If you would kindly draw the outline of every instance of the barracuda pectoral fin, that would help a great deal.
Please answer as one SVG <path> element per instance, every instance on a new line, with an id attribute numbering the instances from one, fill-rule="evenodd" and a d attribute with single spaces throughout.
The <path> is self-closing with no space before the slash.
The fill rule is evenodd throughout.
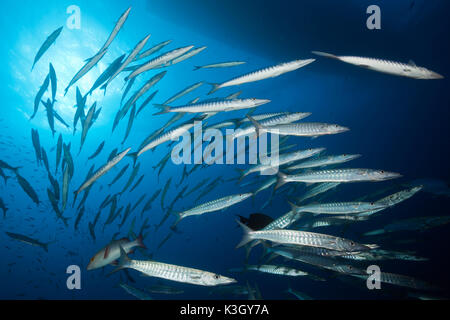
<path id="1" fill-rule="evenodd" d="M 105 249 L 104 255 L 104 259 L 106 259 L 108 257 L 109 253 L 109 247 L 108 245 Z"/>

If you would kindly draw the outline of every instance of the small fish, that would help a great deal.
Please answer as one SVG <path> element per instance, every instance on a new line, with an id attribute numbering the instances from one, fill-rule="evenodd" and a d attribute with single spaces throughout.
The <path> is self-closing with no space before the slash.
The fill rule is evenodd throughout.
<path id="1" fill-rule="evenodd" d="M 0 196 L 0 209 L 2 209 L 4 218 L 6 217 L 6 213 L 8 210 L 8 209 L 5 204 L 2 198 Z"/>
<path id="2" fill-rule="evenodd" d="M 91 160 L 98 156 L 101 152 L 102 151 L 105 144 L 105 141 L 102 141 L 99 146 L 98 146 L 96 150 L 92 155 L 88 157 L 88 160 Z"/>
<path id="3" fill-rule="evenodd" d="M 36 55 L 34 59 L 33 65 L 31 71 L 33 71 L 35 65 L 44 54 L 56 40 L 59 36 L 63 28 L 63 26 L 62 26 L 51 33 L 44 42 L 41 46 Z"/>
<path id="4" fill-rule="evenodd" d="M 48 245 L 54 242 L 44 243 L 43 243 L 37 240 L 24 235 L 10 232 L 4 232 L 11 238 L 20 241 L 24 243 L 29 244 L 33 246 L 37 246 L 42 248 L 43 249 L 47 252 L 48 252 Z"/>
<path id="5" fill-rule="evenodd" d="M 76 92 L 76 97 L 77 109 L 74 116 L 73 126 L 74 128 L 73 134 L 75 134 L 76 130 L 76 126 L 80 118 L 83 123 L 85 117 L 84 110 L 87 96 L 83 98 L 83 97 L 79 89 L 79 87 L 77 87 Z"/>
<path id="6" fill-rule="evenodd" d="M 125 78 L 126 82 L 127 81 L 137 76 L 142 73 L 155 68 L 160 67 L 166 64 L 170 61 L 182 55 L 193 48 L 193 46 L 188 46 L 180 48 L 168 52 L 157 57 L 143 64 L 136 69 Z"/>
<path id="7" fill-rule="evenodd" d="M 52 105 L 54 105 L 54 104 L 56 100 L 55 100 L 57 88 L 57 78 L 56 73 L 52 64 L 51 62 L 49 65 L 49 73 L 51 86 L 52 92 Z"/>
<path id="8" fill-rule="evenodd" d="M 141 175 L 140 177 L 132 188 L 131 188 L 129 192 L 132 192 L 136 187 L 137 189 L 137 187 L 142 181 L 145 175 Z"/>
<path id="9" fill-rule="evenodd" d="M 178 63 L 188 59 L 198 54 L 207 48 L 208 47 L 204 46 L 202 47 L 193 49 L 182 55 L 170 61 L 166 64 L 163 66 L 169 66 L 174 65 Z"/>
<path id="10" fill-rule="evenodd" d="M 96 181 L 102 176 L 105 174 L 122 160 L 125 156 L 131 149 L 132 148 L 129 148 L 124 151 L 120 153 L 111 160 L 109 161 L 99 169 L 98 169 L 92 177 L 86 181 L 73 193 L 77 195 Z"/>
<path id="11" fill-rule="evenodd" d="M 30 116 L 30 120 L 34 118 L 38 110 L 42 98 L 44 94 L 47 90 L 49 85 L 50 79 L 50 74 L 48 74 L 45 79 L 38 92 L 35 97 L 34 104 L 34 109 L 33 114 Z"/>
<path id="12" fill-rule="evenodd" d="M 172 177 L 170 177 L 167 181 L 163 189 L 161 196 L 161 208 L 164 209 L 164 200 L 168 190 L 170 187 L 172 179 Z"/>
<path id="13" fill-rule="evenodd" d="M 132 295 L 140 300 L 152 300 L 152 298 L 144 291 L 127 284 L 123 283 L 119 283 L 119 286 L 122 288 L 128 293 Z"/>
<path id="14" fill-rule="evenodd" d="M 32 139 L 33 146 L 35 150 L 36 158 L 38 166 L 39 165 L 42 159 L 41 152 L 41 148 L 40 144 L 39 135 L 38 131 L 34 129 L 31 129 Z"/>
<path id="15" fill-rule="evenodd" d="M 42 101 L 43 105 L 44 105 L 46 110 L 47 118 L 49 125 L 50 128 L 52 132 L 52 136 L 54 136 L 55 132 L 56 132 L 54 128 L 54 114 L 53 105 L 49 98 L 48 100 L 47 98 L 47 102 Z"/>
<path id="16" fill-rule="evenodd" d="M 82 132 L 80 146 L 79 153 L 80 153 L 85 141 L 88 131 L 90 128 L 92 123 L 96 108 L 96 102 L 94 102 L 94 103 L 89 110 L 86 116 L 86 117 L 82 123 Z"/>
<path id="17" fill-rule="evenodd" d="M 142 104 L 139 108 L 136 113 L 136 118 L 137 116 L 148 104 L 154 97 L 158 92 L 158 90 L 156 90 L 156 91 L 149 95 L 147 98 Z"/>
<path id="18" fill-rule="evenodd" d="M 16 177 L 18 182 L 21 187 L 25 192 L 32 200 L 38 207 L 40 203 L 38 196 L 36 192 L 32 187 L 30 183 L 24 178 L 17 173 L 16 172 Z"/>
<path id="19" fill-rule="evenodd" d="M 149 33 L 148 35 L 138 42 L 131 52 L 127 57 L 120 67 L 114 73 L 102 87 L 106 92 L 106 89 L 110 82 L 111 83 L 114 78 L 124 70 L 128 64 L 130 64 L 139 53 L 145 45 L 150 37 L 151 36 Z M 128 78 L 126 78 L 126 81 L 128 81 Z"/>
<path id="20" fill-rule="evenodd" d="M 131 7 L 129 7 L 119 18 L 115 25 L 115 26 L 112 31 L 105 43 L 99 51 L 100 52 L 101 52 L 107 49 L 113 41 L 121 29 L 127 19 L 129 14 L 131 10 Z"/>
<path id="21" fill-rule="evenodd" d="M 163 104 L 166 105 L 171 103 L 187 94 L 195 90 L 201 86 L 202 86 L 204 82 L 198 82 L 191 85 L 189 86 L 173 96 L 164 102 Z"/>
<path id="22" fill-rule="evenodd" d="M 15 172 L 13 173 L 17 173 L 18 169 L 22 168 L 20 167 L 13 167 L 9 165 L 9 164 L 4 161 L 0 159 L 0 168 L 9 170 Z"/>
<path id="23" fill-rule="evenodd" d="M 92 94 L 92 92 L 102 85 L 105 82 L 116 72 L 121 65 L 122 61 L 125 56 L 125 54 L 123 54 L 123 55 L 115 59 L 96 80 L 89 91 L 88 91 L 86 95 Z"/>
<path id="24" fill-rule="evenodd" d="M 128 253 L 132 252 L 135 247 L 146 248 L 143 242 L 142 235 L 135 239 L 137 240 L 131 241 L 126 238 L 115 240 L 111 242 L 92 257 L 87 267 L 87 270 L 92 270 L 103 267 L 107 265 L 112 263 L 120 257 L 120 247 L 124 252 Z"/>
<path id="25" fill-rule="evenodd" d="M 128 164 L 124 166 L 119 172 L 109 185 L 109 187 L 113 184 L 119 179 L 121 178 L 129 166 L 129 164 Z"/>
<path id="26" fill-rule="evenodd" d="M 108 49 L 103 49 L 105 50 L 101 51 L 91 58 L 87 60 L 84 66 L 77 72 L 68 85 L 65 89 L 64 97 L 66 95 L 70 87 L 74 84 L 90 71 L 103 57 L 106 53 Z"/>
<path id="27" fill-rule="evenodd" d="M 275 275 L 293 276 L 295 277 L 300 276 L 307 276 L 310 274 L 301 270 L 279 265 L 271 265 L 263 264 L 261 265 L 247 265 L 246 264 L 244 268 L 235 268 L 228 270 L 231 272 L 241 272 L 250 270 L 251 271 L 257 271 L 262 273 L 277 274 Z"/>
<path id="28" fill-rule="evenodd" d="M 317 157 L 313 159 L 307 160 L 295 165 L 288 167 L 287 170 L 293 170 L 311 168 L 328 166 L 337 164 L 341 164 L 361 157 L 361 155 L 357 154 L 345 154 L 341 155 L 337 155 Z"/>
<path id="29" fill-rule="evenodd" d="M 135 167 L 134 167 L 132 172 L 126 184 L 120 193 L 121 194 L 123 194 L 131 185 L 138 173 L 140 168 L 140 163 Z"/>
<path id="30" fill-rule="evenodd" d="M 218 68 L 223 68 L 236 66 L 241 65 L 247 63 L 245 62 L 237 61 L 234 61 L 230 62 L 225 62 L 212 64 L 201 66 L 195 66 L 193 70 L 205 69 Z"/>
<path id="31" fill-rule="evenodd" d="M 56 158 L 55 173 L 56 175 L 57 171 L 61 158 L 62 151 L 62 147 L 63 141 L 61 133 L 58 138 L 56 152 Z"/>
<path id="32" fill-rule="evenodd" d="M 137 61 L 147 57 L 157 52 L 172 42 L 172 40 L 169 40 L 162 42 L 143 52 L 134 59 L 134 61 Z M 130 70 L 125 70 L 128 71 Z"/>

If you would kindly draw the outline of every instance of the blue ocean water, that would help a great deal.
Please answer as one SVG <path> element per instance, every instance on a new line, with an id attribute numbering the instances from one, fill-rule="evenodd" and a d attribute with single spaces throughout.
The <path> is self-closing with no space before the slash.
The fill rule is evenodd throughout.
<path id="1" fill-rule="evenodd" d="M 70 1 L 22 1 L 3 3 L 3 16 L 0 21 L 2 57 L 0 122 L 0 159 L 13 166 L 20 166 L 19 174 L 28 180 L 39 196 L 40 203 L 37 207 L 19 186 L 13 172 L 4 170 L 10 178 L 4 183 L 0 181 L 1 198 L 8 209 L 1 225 L 0 299 L 134 299 L 116 284 L 123 280 L 142 290 L 161 281 L 143 277 L 134 271 L 128 271 L 135 282 L 130 282 L 123 272 L 108 276 L 113 267 L 86 272 L 88 261 L 119 232 L 116 238 L 127 237 L 132 221 L 136 216 L 134 231 L 138 231 L 146 217 L 151 225 L 144 241 L 154 260 L 205 270 L 236 278 L 240 285 L 257 284 L 264 299 L 294 299 L 284 291 L 289 287 L 317 299 L 374 299 L 407 298 L 408 290 L 386 285 L 380 290 L 367 290 L 364 281 L 339 277 L 332 273 L 283 260 L 272 262 L 302 268 L 325 277 L 327 281 L 320 282 L 305 278 L 292 278 L 256 273 L 233 274 L 228 269 L 243 266 L 246 251 L 234 249 L 243 234 L 235 222 L 236 216 L 259 212 L 278 218 L 290 209 L 285 197 L 286 189 L 275 196 L 269 206 L 261 208 L 271 194 L 271 189 L 224 211 L 186 218 L 178 224 L 180 233 L 174 233 L 160 249 L 156 248 L 171 231 L 170 226 L 175 220 L 174 214 L 156 231 L 153 226 L 160 223 L 171 201 L 186 184 L 191 188 L 204 179 L 222 177 L 224 181 L 196 203 L 200 190 L 174 203 L 174 211 L 188 209 L 197 204 L 234 193 L 255 191 L 262 181 L 242 187 L 229 179 L 237 176 L 237 165 L 213 165 L 196 170 L 179 184 L 184 167 L 169 162 L 159 177 L 153 167 L 172 149 L 166 144 L 139 156 L 140 170 L 136 179 L 145 174 L 142 183 L 132 192 L 127 191 L 119 198 L 118 207 L 133 205 L 145 193 L 146 198 L 119 229 L 120 217 L 102 231 L 110 207 L 102 209 L 94 242 L 88 229 L 105 197 L 121 191 L 131 173 L 131 169 L 112 187 L 107 186 L 123 166 L 133 162 L 128 158 L 94 184 L 85 205 L 86 210 L 75 232 L 76 206 L 72 209 L 73 193 L 83 182 L 92 164 L 97 169 L 106 162 L 111 150 L 137 149 L 145 138 L 168 121 L 172 115 L 153 116 L 157 109 L 151 103 L 161 103 L 187 86 L 199 81 L 218 83 L 257 69 L 296 59 L 317 58 L 313 64 L 275 78 L 220 90 L 211 97 L 224 97 L 243 89 L 242 97 L 269 98 L 272 102 L 259 108 L 257 112 L 312 112 L 308 121 L 335 123 L 351 128 L 346 133 L 313 139 L 291 137 L 287 144 L 296 143 L 296 149 L 326 146 L 327 154 L 358 153 L 363 157 L 342 166 L 348 167 L 381 169 L 401 173 L 403 177 L 392 181 L 342 185 L 319 201 L 352 201 L 371 194 L 374 200 L 399 190 L 419 179 L 426 188 L 413 197 L 366 221 L 340 227 L 323 228 L 314 231 L 346 237 L 362 243 L 377 243 L 384 249 L 413 252 L 430 260 L 422 262 L 397 260 L 377 262 L 383 271 L 407 275 L 439 285 L 445 297 L 450 286 L 449 229 L 448 224 L 425 231 L 399 232 L 384 238 L 363 238 L 363 233 L 404 218 L 449 215 L 449 197 L 430 192 L 437 183 L 442 183 L 446 192 L 450 181 L 448 127 L 450 97 L 448 79 L 424 81 L 385 75 L 312 55 L 313 50 L 406 62 L 410 59 L 445 76 L 449 75 L 449 42 L 448 1 L 347 1 L 343 4 L 335 1 L 227 1 L 223 3 L 208 1 L 77 1 L 81 14 L 81 29 L 69 29 L 66 25 Z M 76 86 L 84 95 L 113 59 L 130 51 L 149 32 L 151 36 L 146 48 L 169 39 L 174 41 L 159 53 L 187 45 L 207 46 L 206 50 L 188 60 L 167 68 L 167 75 L 150 91 L 159 90 L 154 99 L 137 117 L 127 141 L 121 145 L 128 121 L 128 115 L 111 135 L 112 122 L 119 108 L 124 84 L 122 74 L 112 82 L 104 96 L 100 89 L 87 99 L 85 113 L 95 101 L 102 111 L 90 130 L 79 156 L 81 128 L 73 135 Z M 68 228 L 56 218 L 46 194 L 50 185 L 45 167 L 37 164 L 31 137 L 31 128 L 38 130 L 41 146 L 46 150 L 52 174 L 55 170 L 55 146 L 60 132 L 65 143 L 71 143 L 75 169 L 69 190 L 69 203 L 63 215 L 70 218 Z M 50 61 L 56 70 L 58 85 L 55 108 L 72 128 L 68 129 L 56 122 L 53 138 L 42 104 L 35 119 L 30 120 L 36 95 L 47 74 Z M 64 95 L 64 89 L 86 60 L 96 54 L 107 38 L 118 18 L 130 5 L 132 10 L 124 26 L 102 60 Z M 179 295 L 149 294 L 156 299 L 208 299 L 237 298 L 231 295 L 210 294 L 210 288 L 163 281 L 185 291 Z M 150 210 L 141 215 L 142 206 L 156 190 L 163 187 L 170 177 L 172 182 L 165 199 L 165 209 L 161 208 L 159 195 Z M 61 35 L 30 72 L 37 51 L 48 35 L 63 25 Z M 6 235 L 5 231 L 26 235 L 43 242 L 53 242 L 47 252 L 38 247 L 20 243 Z M 381 8 L 381 30 L 368 30 L 366 8 L 374 3 Z M 77 264 L 81 269 L 81 290 L 68 290 L 66 268 Z M 193 71 L 193 66 L 223 61 L 247 61 L 245 65 L 229 68 Z M 204 100 L 211 87 L 206 84 L 173 104 L 180 105 L 199 97 Z M 214 123 L 237 117 L 244 118 L 246 110 L 215 115 L 207 123 Z M 93 161 L 86 161 L 104 139 L 106 148 Z M 160 69 L 142 76 L 132 88 L 131 94 Z M 256 264 L 262 253 L 261 248 L 255 248 L 250 258 Z M 62 173 L 60 167 L 55 177 L 62 187 Z M 133 258 L 148 259 L 137 250 Z M 298 196 L 306 190 L 300 185 Z M 52 94 L 48 89 L 45 99 Z"/>

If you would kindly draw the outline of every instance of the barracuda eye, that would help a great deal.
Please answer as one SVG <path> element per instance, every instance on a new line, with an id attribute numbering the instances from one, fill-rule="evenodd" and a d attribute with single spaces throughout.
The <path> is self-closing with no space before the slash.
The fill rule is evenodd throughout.
<path id="1" fill-rule="evenodd" d="M 374 204 L 374 202 L 372 202 L 369 204 L 373 206 Z"/>
<path id="2" fill-rule="evenodd" d="M 355 246 L 355 244 L 352 240 L 350 243 L 351 246 Z"/>
<path id="3" fill-rule="evenodd" d="M 218 274 L 215 274 L 214 277 L 214 279 L 218 280 L 220 277 Z"/>

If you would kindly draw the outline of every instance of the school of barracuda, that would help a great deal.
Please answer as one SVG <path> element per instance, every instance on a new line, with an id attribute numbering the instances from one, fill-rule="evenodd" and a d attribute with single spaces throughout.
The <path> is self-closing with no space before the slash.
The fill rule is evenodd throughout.
<path id="1" fill-rule="evenodd" d="M 49 181 L 47 196 L 55 217 L 69 228 L 71 223 L 76 231 L 85 222 L 94 242 L 98 227 L 103 228 L 120 220 L 120 229 L 110 243 L 98 247 L 98 253 L 92 255 L 87 270 L 116 266 L 111 272 L 125 272 L 129 280 L 128 268 L 147 276 L 196 285 L 214 287 L 210 294 L 231 294 L 237 297 L 246 295 L 250 299 L 263 299 L 257 284 L 237 283 L 233 273 L 243 276 L 251 272 L 267 273 L 274 277 L 305 277 L 315 281 L 327 281 L 324 277 L 314 274 L 314 270 L 328 270 L 331 277 L 352 278 L 364 286 L 368 275 L 365 270 L 373 261 L 402 260 L 419 262 L 428 260 L 411 252 L 399 252 L 376 245 L 377 236 L 401 230 L 423 230 L 450 222 L 450 218 L 435 216 L 395 221 L 363 235 L 358 241 L 327 233 L 327 226 L 347 226 L 366 220 L 391 208 L 420 192 L 421 186 L 409 186 L 383 197 L 362 199 L 344 199 L 338 202 L 325 201 L 326 195 L 347 183 L 384 181 L 399 178 L 402 174 L 379 169 L 338 167 L 362 156 L 358 154 L 328 155 L 325 148 L 295 149 L 296 144 L 286 145 L 290 136 L 314 138 L 348 132 L 350 128 L 337 124 L 303 121 L 312 116 L 308 111 L 264 113 L 264 105 L 272 102 L 264 97 L 240 98 L 242 91 L 223 98 L 199 97 L 184 105 L 172 105 L 176 101 L 208 83 L 212 87 L 208 95 L 225 87 L 240 86 L 277 77 L 320 62 L 314 59 L 306 58 L 264 67 L 219 84 L 204 81 L 195 83 L 165 99 L 164 103 L 154 104 L 155 112 L 148 118 L 169 113 L 174 115 L 163 127 L 150 132 L 142 144 L 110 150 L 108 161 L 98 168 L 91 166 L 82 185 L 74 186 L 71 178 L 86 170 L 74 162 L 72 145 L 59 134 L 55 147 L 56 159 L 49 159 L 36 129 L 30 129 L 38 166 L 43 162 Z M 172 142 L 194 127 L 194 121 L 209 119 L 204 128 L 241 128 L 231 138 L 269 133 L 280 135 L 279 174 L 270 176 L 261 175 L 272 165 L 260 163 L 241 170 L 239 175 L 228 179 L 208 177 L 196 185 L 182 184 L 194 170 L 201 170 L 205 165 L 195 164 L 189 172 L 185 164 L 179 183 L 169 178 L 163 186 L 149 195 L 143 194 L 136 203 L 124 203 L 127 197 L 121 197 L 127 190 L 132 191 L 150 174 L 158 178 L 169 160 L 170 152 L 162 158 L 151 173 L 139 174 L 140 160 L 160 145 Z M 174 220 L 169 232 L 158 248 L 183 228 L 183 220 L 225 210 L 270 188 L 263 209 L 282 189 L 292 209 L 264 221 L 241 217 L 239 223 L 244 234 L 243 239 L 226 239 L 246 249 L 246 259 L 243 265 L 229 270 L 229 275 L 218 274 L 208 268 L 196 269 L 194 265 L 182 266 L 152 259 L 153 254 L 146 253 L 145 238 L 150 233 L 152 204 L 159 197 L 165 213 L 161 222 L 155 224 L 156 230 L 173 216 Z M 128 115 L 128 122 L 122 145 L 132 130 L 134 120 L 154 99 L 159 90 L 151 92 L 173 67 L 207 49 L 189 44 L 160 53 L 171 45 L 172 39 L 149 47 L 151 36 L 147 33 L 129 53 L 113 59 L 111 63 L 84 95 L 76 85 L 106 54 L 131 13 L 130 7 L 122 14 L 102 48 L 85 62 L 64 89 L 64 96 L 72 89 L 76 94 L 73 134 L 77 132 L 77 124 L 81 124 L 79 154 L 88 135 L 100 114 L 99 100 L 86 105 L 93 91 L 100 89 L 107 95 L 107 87 L 120 75 L 125 75 L 126 86 L 112 126 L 112 131 Z M 405 64 L 368 58 L 339 56 L 313 51 L 318 56 L 330 58 L 380 72 L 417 79 L 442 79 L 441 75 L 413 63 Z M 70 129 L 70 125 L 56 111 L 57 71 L 50 62 L 49 71 L 36 95 L 30 121 L 41 110 L 45 110 L 52 135 L 56 133 L 55 120 Z M 107 194 L 94 216 L 87 216 L 86 200 L 93 185 L 103 184 L 105 190 L 127 174 L 129 175 L 120 193 Z M 9 178 L 16 177 L 18 184 L 37 206 L 47 203 L 20 173 L 21 167 L 0 159 L 0 173 L 6 183 Z M 382 268 L 381 282 L 411 290 L 438 291 L 437 286 L 407 275 L 390 273 Z M 151 293 L 179 294 L 184 291 L 171 286 L 137 287 L 122 280 L 118 285 L 128 293 L 140 299 L 151 299 Z M 203 197 L 226 181 L 234 181 L 239 187 L 252 186 L 253 192 L 237 191 L 233 194 L 221 194 L 213 201 L 200 201 Z M 232 60 L 223 62 L 210 61 L 202 66 L 195 66 L 194 70 L 219 70 L 232 67 L 237 70 L 245 61 Z M 33 62 L 32 71 L 49 48 L 57 43 L 62 27 L 52 33 L 41 46 Z M 50 251 L 52 245 L 28 236 L 7 231 L 7 235 L 12 239 Z M 263 244 L 264 254 L 256 265 L 248 263 L 250 248 Z M 199 195 L 190 208 L 175 208 L 175 202 L 195 192 Z M 127 99 L 136 79 L 145 77 L 152 70 L 158 71 Z M 285 290 L 299 299 L 313 299 L 291 283 Z M 169 187 L 176 184 L 180 191 L 169 205 L 165 203 Z M 90 161 L 106 151 L 104 139 L 85 161 Z M 210 124 L 217 113 L 231 114 L 229 120 Z M 137 260 L 129 258 L 135 248 L 149 259 Z M 247 117 L 233 119 L 233 111 L 249 109 Z M 74 217 L 64 214 L 69 206 L 76 207 L 77 213 Z M 263 180 L 246 182 L 247 176 L 260 174 Z M 0 206 L 6 218 L 8 210 L 7 205 L 0 196 Z M 289 265 L 273 264 L 282 257 Z M 123 226 L 132 219 L 129 231 L 124 231 Z M 118 165 L 123 167 L 114 174 L 109 171 Z M 302 183 L 306 190 L 299 194 L 298 188 Z M 140 230 L 136 232 L 135 225 L 141 220 Z M 144 205 L 139 213 L 136 209 L 140 204 Z M 119 239 L 121 232 L 128 236 Z M 201 216 L 196 223 L 202 223 Z M 49 98 L 44 98 L 49 90 Z"/>

